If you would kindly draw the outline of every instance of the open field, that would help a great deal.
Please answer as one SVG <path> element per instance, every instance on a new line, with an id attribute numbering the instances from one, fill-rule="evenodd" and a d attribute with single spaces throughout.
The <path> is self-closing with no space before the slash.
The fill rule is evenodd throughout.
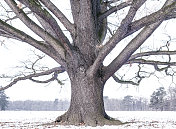
<path id="1" fill-rule="evenodd" d="M 80 127 L 74 126 L 70 126 L 52 125 L 42 126 L 42 124 L 49 122 L 54 121 L 55 118 L 65 112 L 55 111 L 0 111 L 0 129 L 50 129 L 54 129 L 58 128 L 63 129 L 70 129 L 68 128 L 75 129 L 125 129 L 172 129 L 176 129 L 176 112 L 171 112 L 167 111 L 163 112 L 145 111 L 132 111 L 128 112 L 124 111 L 118 111 L 108 112 L 109 115 L 120 120 L 124 122 L 126 121 L 131 122 L 135 122 L 133 123 L 120 126 L 105 126 L 99 127 L 101 126 L 96 127 L 92 127 L 78 126 Z"/>

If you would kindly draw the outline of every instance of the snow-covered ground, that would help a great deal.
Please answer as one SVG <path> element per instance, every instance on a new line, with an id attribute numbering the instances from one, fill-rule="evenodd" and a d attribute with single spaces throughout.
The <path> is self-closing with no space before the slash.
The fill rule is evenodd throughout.
<path id="1" fill-rule="evenodd" d="M 125 129 L 172 129 L 176 129 L 176 112 L 172 112 L 166 111 L 166 112 L 142 111 L 131 111 L 133 112 L 119 111 L 107 112 L 109 115 L 120 120 L 124 122 L 128 121 L 129 122 L 135 122 L 129 124 L 118 126 L 105 126 L 99 127 L 101 126 L 95 127 L 75 126 L 47 125 L 48 126 L 44 125 L 42 127 L 42 124 L 53 121 L 56 117 L 62 114 L 64 112 L 54 111 L 0 111 L 0 129 L 45 129 L 50 128 L 54 129 L 58 128 L 63 129 L 70 129 L 68 128 L 75 129 Z"/>

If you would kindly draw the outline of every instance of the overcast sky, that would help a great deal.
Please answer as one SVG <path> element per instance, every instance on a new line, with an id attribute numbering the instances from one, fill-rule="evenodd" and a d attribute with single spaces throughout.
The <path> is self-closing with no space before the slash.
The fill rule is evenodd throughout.
<path id="1" fill-rule="evenodd" d="M 37 84 L 30 81 L 23 81 L 18 83 L 12 87 L 6 90 L 6 94 L 10 97 L 10 100 L 53 100 L 57 98 L 60 99 L 69 99 L 71 94 L 70 89 L 70 85 L 68 77 L 65 72 L 64 74 L 63 74 L 58 77 L 62 80 L 65 80 L 63 86 L 58 85 L 57 82 L 53 82 L 49 84 Z M 171 82 L 170 78 L 164 78 L 159 80 L 155 77 L 153 76 L 151 77 L 143 80 L 139 86 L 124 85 L 118 84 L 112 79 L 108 80 L 106 84 L 104 92 L 104 96 L 108 96 L 111 98 L 122 98 L 127 95 L 129 95 L 149 98 L 153 91 L 157 89 L 157 88 L 161 86 L 165 86 L 166 88 L 170 86 Z M 23 43 L 17 42 L 12 40 L 8 40 L 4 46 L 3 43 L 0 47 L 0 61 L 1 59 L 0 68 L 0 74 L 14 74 L 16 71 L 15 67 L 17 66 L 21 66 L 23 61 L 30 59 L 34 57 L 31 50 L 35 50 L 29 46 Z M 176 34 L 175 23 L 176 21 L 172 20 L 169 22 L 164 22 L 160 28 L 147 40 L 147 43 L 157 46 L 156 44 L 166 41 L 168 37 L 166 34 L 167 34 L 173 38 L 173 39 L 176 38 Z M 53 60 L 47 57 L 46 57 L 44 61 L 43 65 L 49 66 L 51 68 L 55 67 L 58 65 Z M 109 55 L 104 64 L 108 64 L 113 58 L 114 52 L 118 52 L 116 47 L 113 52 Z M 0 85 L 4 86 L 9 83 L 3 79 L 0 80 Z M 59 5 L 60 8 L 64 8 L 65 6 L 65 1 Z M 69 7 L 64 9 L 68 11 Z M 0 38 L 1 42 L 4 39 Z M 19 24 L 17 21 L 15 24 Z M 123 48 L 123 46 L 120 47 Z M 38 53 L 37 50 L 36 53 Z"/>

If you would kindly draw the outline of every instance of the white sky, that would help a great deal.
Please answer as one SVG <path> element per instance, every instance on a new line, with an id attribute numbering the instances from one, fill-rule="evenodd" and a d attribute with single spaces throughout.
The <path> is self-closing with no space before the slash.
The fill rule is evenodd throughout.
<path id="1" fill-rule="evenodd" d="M 10 100 L 53 100 L 56 98 L 62 99 L 66 99 L 70 98 L 71 93 L 70 92 L 70 84 L 68 78 L 66 74 L 61 74 L 63 75 L 60 75 L 61 80 L 63 80 L 67 79 L 67 81 L 65 81 L 65 85 L 61 86 L 60 86 L 55 82 L 48 84 L 37 84 L 30 81 L 23 81 L 18 83 L 12 87 L 6 90 L 6 94 L 10 97 Z M 167 88 L 170 84 L 171 80 L 168 79 L 170 78 L 165 78 L 158 80 L 156 77 L 152 76 L 152 77 L 148 79 L 144 79 L 141 83 L 139 87 L 128 85 L 130 86 L 117 84 L 113 79 L 108 80 L 106 84 L 104 92 L 104 96 L 108 96 L 111 98 L 122 98 L 127 95 L 129 95 L 149 98 L 153 91 L 157 89 L 157 88 L 161 86 L 165 86 L 167 90 Z M 0 61 L 1 59 L 0 68 L 0 74 L 5 74 L 12 73 L 16 72 L 14 68 L 14 67 L 20 65 L 21 67 L 21 61 L 27 60 L 31 55 L 31 48 L 33 51 L 33 48 L 29 47 L 30 46 L 23 43 L 15 42 L 12 40 L 8 40 L 6 46 L 2 45 L 1 47 L 0 45 Z M 166 34 L 170 35 L 172 38 L 176 38 L 176 29 L 173 29 L 173 26 L 175 26 L 175 20 L 171 20 L 170 22 L 164 22 L 160 28 L 151 36 L 149 40 L 147 40 L 147 43 L 154 45 L 156 47 L 158 43 L 167 40 L 167 38 Z M 44 66 L 45 65 L 49 65 L 51 68 L 58 65 L 51 59 L 46 57 Z M 105 62 L 106 65 L 107 63 L 113 59 L 114 52 L 118 52 L 116 51 L 119 50 L 119 46 L 117 50 L 117 47 L 108 57 Z M 4 81 L 5 80 L 0 80 L 0 85 L 4 86 L 9 83 Z M 65 1 L 59 5 L 60 8 L 64 8 L 65 2 L 64 4 Z M 122 44 L 120 44 L 120 48 L 123 48 Z M 0 38 L 1 42 L 4 39 Z M 18 21 L 16 24 L 19 25 Z"/>

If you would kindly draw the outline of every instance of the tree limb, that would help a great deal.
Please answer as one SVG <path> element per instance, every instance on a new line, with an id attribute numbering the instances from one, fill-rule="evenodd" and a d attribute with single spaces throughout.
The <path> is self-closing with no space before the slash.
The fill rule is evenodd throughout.
<path id="1" fill-rule="evenodd" d="M 105 58 L 109 53 L 117 44 L 118 43 L 123 39 L 126 34 L 127 33 L 129 24 L 131 23 L 137 11 L 146 1 L 147 0 L 134 0 L 129 10 L 127 15 L 126 16 L 122 21 L 120 26 L 117 30 L 116 32 L 110 39 L 103 47 L 100 51 L 94 63 L 91 67 L 89 72 L 93 73 L 94 75 Z"/>
<path id="2" fill-rule="evenodd" d="M 22 41 L 22 40 L 16 37 L 9 33 L 4 31 L 5 30 L 0 30 L 0 36 L 13 39 L 17 40 Z"/>
<path id="3" fill-rule="evenodd" d="M 5 1 L 14 12 L 20 19 L 25 25 L 38 35 L 45 41 L 51 45 L 56 50 L 56 52 L 57 50 L 60 55 L 62 59 L 65 59 L 65 51 L 63 47 L 60 42 L 57 42 L 59 41 L 55 39 L 55 38 L 45 31 L 39 26 L 28 17 L 23 11 L 24 10 L 19 9 L 16 4 L 14 0 L 5 0 Z"/>
<path id="4" fill-rule="evenodd" d="M 158 27 L 162 22 L 165 18 L 164 16 L 160 18 L 158 22 L 155 23 L 145 27 L 135 38 L 131 41 L 130 42 L 122 51 L 106 68 L 105 67 L 104 80 L 106 80 L 111 76 L 119 69 L 120 69 L 123 64 L 125 64 L 125 63 L 131 56 L 145 41 Z M 175 9 L 176 3 L 176 2 L 173 2 L 173 0 L 170 0 L 166 1 L 166 2 L 163 7 L 168 7 L 166 8 L 164 8 L 163 13 L 161 14 L 166 15 L 170 13 L 169 10 L 172 11 Z M 169 9 L 168 11 L 168 8 L 172 8 L 171 10 Z"/>
<path id="5" fill-rule="evenodd" d="M 72 51 L 71 49 L 72 47 L 68 39 L 63 32 L 57 22 L 54 18 L 47 10 L 43 8 L 41 4 L 40 4 L 38 0 L 35 1 L 37 2 L 31 2 L 28 0 L 17 0 L 23 3 L 25 5 L 35 14 L 36 14 L 36 17 L 45 30 L 46 31 L 50 34 L 56 39 L 60 42 L 61 42 L 66 51 L 68 51 L 68 52 L 72 57 Z"/>
<path id="6" fill-rule="evenodd" d="M 5 20 L 6 24 L 8 21 L 11 21 L 18 18 L 19 17 L 16 16 L 9 18 Z M 31 12 L 27 12 L 26 15 L 33 13 Z"/>
<path id="7" fill-rule="evenodd" d="M 139 53 L 132 55 L 129 59 L 129 61 L 137 58 L 145 56 L 158 55 L 176 55 L 176 51 L 148 51 L 150 52 L 145 52 Z"/>
<path id="8" fill-rule="evenodd" d="M 105 18 L 112 14 L 113 13 L 126 7 L 132 4 L 130 3 L 124 2 L 120 4 L 111 8 L 99 16 L 98 20 L 101 21 Z"/>
<path id="9" fill-rule="evenodd" d="M 144 42 L 154 31 L 162 22 L 163 21 L 160 21 L 156 23 L 149 26 L 147 26 L 132 40 L 122 51 L 106 68 L 105 70 L 105 74 L 104 78 L 105 80 L 107 79 L 114 74 L 117 70 L 121 68 L 122 65 L 126 63 L 126 62 L 131 56 Z"/>
<path id="10" fill-rule="evenodd" d="M 37 83 L 48 83 L 56 80 L 60 85 L 64 85 L 63 84 L 57 77 L 58 77 L 58 73 L 54 72 L 54 73 L 51 78 L 48 79 L 43 81 L 34 79 L 32 77 L 28 80 L 30 80 Z"/>
<path id="11" fill-rule="evenodd" d="M 49 45 L 43 42 L 38 41 L 22 31 L 17 29 L 10 25 L 6 23 L 1 20 L 0 21 L 0 36 L 5 36 L 5 37 L 14 39 L 25 42 L 36 48 L 36 49 L 40 50 L 46 54 L 52 57 L 53 59 L 58 60 L 59 60 L 59 54 L 57 54 L 57 52 Z M 60 63 L 63 64 L 63 63 L 60 59 Z"/>
<path id="12" fill-rule="evenodd" d="M 40 0 L 53 14 L 57 17 L 64 26 L 71 34 L 71 35 L 75 35 L 75 30 L 74 26 L 65 16 L 50 0 L 45 1 L 47 0 Z"/>
<path id="13" fill-rule="evenodd" d="M 42 23 L 44 21 L 45 21 L 44 23 L 49 23 L 46 25 L 49 25 L 58 37 L 57 38 L 61 43 L 65 43 L 70 44 L 69 40 L 67 38 L 64 34 L 57 22 L 51 14 L 45 9 L 43 7 L 39 2 L 40 1 L 36 0 L 36 2 L 32 2 L 28 0 L 17 0 L 21 2 L 29 8 L 32 12 L 36 14 L 41 18 L 44 19 L 40 22 Z M 43 27 L 45 27 L 44 25 Z"/>
<path id="14" fill-rule="evenodd" d="M 66 70 L 61 66 L 59 67 L 58 67 L 45 71 L 44 72 L 31 74 L 23 77 L 18 77 L 14 79 L 11 83 L 6 86 L 0 88 L 0 91 L 5 90 L 11 87 L 19 81 L 30 79 L 32 79 L 34 77 L 38 77 L 46 75 L 50 75 L 52 73 L 57 73 L 58 74 L 63 72 Z"/>
<path id="15" fill-rule="evenodd" d="M 34 47 L 38 49 L 44 51 L 42 50 L 46 49 L 47 45 L 45 46 L 46 45 L 36 40 L 22 31 L 21 31 L 6 23 L 1 20 L 0 21 L 0 29 L 4 30 L 2 32 L 1 30 L 1 35 L 6 37 L 10 36 L 9 37 L 15 38 L 13 39 L 17 38 L 17 39 L 22 41 L 27 42 Z"/>
<path id="16" fill-rule="evenodd" d="M 137 86 L 139 86 L 139 83 L 138 83 L 131 81 L 124 80 L 120 79 L 114 74 L 113 73 L 112 77 L 117 83 L 124 84 L 129 84 Z"/>
<path id="17" fill-rule="evenodd" d="M 176 62 L 164 62 L 151 60 L 139 59 L 135 59 L 133 60 L 127 61 L 126 64 L 136 63 L 141 64 L 154 65 L 152 66 L 159 65 L 164 65 L 169 66 L 167 65 L 172 66 L 176 66 Z"/>
<path id="18" fill-rule="evenodd" d="M 167 72 L 170 67 L 171 69 L 171 66 L 176 66 L 176 62 L 171 62 L 169 59 L 169 62 L 164 62 L 151 60 L 139 59 L 135 59 L 133 60 L 129 61 L 125 64 L 137 63 L 140 64 L 152 65 L 156 71 L 162 72 L 160 71 L 165 71 L 165 72 L 167 76 Z M 165 66 L 161 68 L 159 66 Z"/>
<path id="19" fill-rule="evenodd" d="M 133 22 L 129 25 L 130 27 L 125 37 L 128 36 L 137 31 L 143 27 L 147 25 L 149 25 L 158 21 L 164 18 L 164 20 L 169 20 L 167 19 L 175 18 L 176 16 L 176 12 L 174 12 L 176 9 L 176 2 L 172 3 L 173 4 L 166 6 L 167 5 L 162 6 L 164 7 L 162 8 L 156 12 L 142 18 Z"/>

